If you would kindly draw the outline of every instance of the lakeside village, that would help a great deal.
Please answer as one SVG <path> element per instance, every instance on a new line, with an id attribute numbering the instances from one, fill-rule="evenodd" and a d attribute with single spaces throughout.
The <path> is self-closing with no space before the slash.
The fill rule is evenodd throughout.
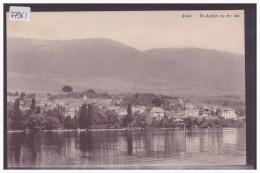
<path id="1" fill-rule="evenodd" d="M 182 98 L 151 94 L 118 94 L 98 93 L 91 89 L 84 92 L 73 92 L 71 87 L 65 85 L 63 88 L 64 93 L 51 94 L 49 93 L 27 93 L 23 92 L 7 93 L 7 128 L 9 131 L 16 130 L 30 130 L 77 129 L 120 129 L 124 128 L 129 129 L 166 128 L 181 128 L 184 124 L 188 129 L 205 128 L 241 127 L 245 126 L 245 115 L 239 111 L 227 106 L 226 102 L 222 105 L 217 105 L 201 104 L 195 105 Z"/>

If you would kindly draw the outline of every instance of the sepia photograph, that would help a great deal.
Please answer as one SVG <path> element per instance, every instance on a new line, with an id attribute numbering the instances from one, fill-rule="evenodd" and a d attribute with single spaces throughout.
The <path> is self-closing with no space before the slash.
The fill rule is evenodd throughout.
<path id="1" fill-rule="evenodd" d="M 245 9 L 221 10 L 94 10 L 34 11 L 33 7 L 19 6 L 5 12 L 5 47 L 6 83 L 5 131 L 6 169 L 38 168 L 113 169 L 123 168 L 134 169 L 217 168 L 252 168 L 247 166 L 247 136 L 246 85 Z"/>

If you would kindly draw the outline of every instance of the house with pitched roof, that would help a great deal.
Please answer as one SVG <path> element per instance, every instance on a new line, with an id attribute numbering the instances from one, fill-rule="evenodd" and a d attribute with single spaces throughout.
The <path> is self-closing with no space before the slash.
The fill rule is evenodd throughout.
<path id="1" fill-rule="evenodd" d="M 157 120 L 161 120 L 164 116 L 165 114 L 165 110 L 163 108 L 159 107 L 153 107 L 150 111 L 150 115 L 153 117 L 159 119 Z"/>
<path id="2" fill-rule="evenodd" d="M 223 108 L 218 111 L 218 116 L 223 117 L 226 119 L 234 119 L 238 117 L 236 114 L 234 109 L 230 108 Z"/>
<path id="3" fill-rule="evenodd" d="M 198 108 L 191 104 L 186 104 L 183 108 L 182 106 L 181 113 L 183 116 L 193 116 L 197 117 L 199 114 L 199 108 Z"/>

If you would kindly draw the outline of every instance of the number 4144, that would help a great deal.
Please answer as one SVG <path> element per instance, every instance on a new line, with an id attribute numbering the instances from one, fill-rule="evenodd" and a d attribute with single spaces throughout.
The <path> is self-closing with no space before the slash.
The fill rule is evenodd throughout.
<path id="1" fill-rule="evenodd" d="M 182 17 L 185 18 L 191 18 L 193 16 L 190 14 L 183 14 Z"/>

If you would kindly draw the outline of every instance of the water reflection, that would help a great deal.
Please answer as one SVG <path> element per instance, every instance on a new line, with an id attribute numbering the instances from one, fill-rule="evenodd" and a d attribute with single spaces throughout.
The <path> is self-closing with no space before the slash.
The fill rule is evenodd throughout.
<path id="1" fill-rule="evenodd" d="M 93 145 L 92 132 L 89 132 L 85 133 L 80 133 L 80 138 L 79 136 L 80 141 L 80 145 L 79 149 L 83 152 L 91 152 L 93 149 Z"/>
<path id="2" fill-rule="evenodd" d="M 127 138 L 126 136 L 127 140 L 127 145 L 128 151 L 128 155 L 133 155 L 133 137 L 132 130 L 131 132 L 127 132 Z"/>
<path id="3" fill-rule="evenodd" d="M 31 153 L 30 158 L 32 159 L 30 159 L 32 164 L 34 165 L 36 164 L 37 156 L 38 152 L 41 152 L 37 150 L 37 147 L 40 146 L 36 143 L 41 141 L 38 140 L 40 140 L 39 137 L 37 139 L 38 134 L 36 133 L 32 133 L 28 135 L 27 136 L 28 140 L 25 140 L 27 147 L 28 145 L 27 149 L 31 152 L 28 153 Z M 29 158 L 30 157 L 26 156 L 27 157 Z"/>
<path id="4" fill-rule="evenodd" d="M 8 163 L 9 167 L 17 167 L 21 166 L 26 167 L 68 167 L 72 166 L 79 167 L 86 167 L 90 165 L 114 165 L 137 164 L 146 164 L 154 161 L 166 159 L 173 159 L 177 160 L 194 159 L 195 163 L 197 157 L 207 154 L 208 159 L 215 159 L 216 154 L 227 156 L 245 156 L 245 146 L 246 142 L 245 135 L 245 129 L 232 129 L 228 130 L 218 129 L 205 129 L 207 130 L 189 131 L 185 133 L 183 131 L 163 130 L 128 131 L 118 131 L 68 132 L 47 132 L 25 133 L 8 133 Z M 192 158 L 195 153 L 197 156 Z"/>

